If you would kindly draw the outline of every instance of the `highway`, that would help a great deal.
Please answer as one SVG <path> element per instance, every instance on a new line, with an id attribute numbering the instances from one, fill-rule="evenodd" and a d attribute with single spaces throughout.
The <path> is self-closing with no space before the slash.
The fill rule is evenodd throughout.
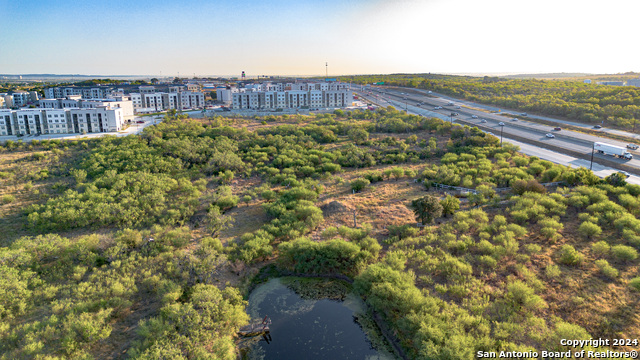
<path id="1" fill-rule="evenodd" d="M 447 105 L 453 100 L 445 99 L 428 94 L 423 95 L 412 93 L 404 93 L 399 90 L 372 88 L 369 93 L 356 90 L 359 94 L 370 97 L 384 100 L 396 108 L 404 110 L 406 108 L 417 114 L 426 116 L 443 115 L 438 117 L 445 119 L 451 119 L 450 113 L 459 113 L 453 117 L 453 121 L 485 128 L 499 137 L 501 127 L 498 123 L 503 122 L 503 137 L 511 135 L 526 138 L 542 144 L 546 143 L 561 148 L 585 154 L 591 154 L 593 142 L 604 142 L 626 148 L 627 143 L 568 130 L 554 131 L 552 127 L 518 119 L 503 116 L 498 114 L 490 113 L 474 108 L 476 104 L 454 100 L 454 106 Z M 634 155 L 634 159 L 630 160 L 619 159 L 612 156 L 595 154 L 594 158 L 601 158 L 635 168 L 640 172 L 640 152 L 627 149 L 630 153 Z M 553 134 L 555 138 L 545 137 L 549 133 Z M 436 110 L 437 105 L 443 109 Z M 473 118 L 474 114 L 478 118 Z"/>
<path id="2" fill-rule="evenodd" d="M 568 125 L 587 130 L 597 131 L 603 133 L 607 133 L 622 136 L 640 141 L 640 134 L 616 129 L 607 128 L 606 126 L 596 130 L 592 125 L 545 116 L 529 114 L 528 117 L 534 119 L 538 119 L 556 123 L 560 126 Z M 476 103 L 469 101 L 456 99 L 448 96 L 437 93 L 429 93 L 428 91 L 420 89 L 411 89 L 411 90 L 422 93 L 426 95 L 428 94 L 442 98 L 446 100 L 455 102 L 488 111 L 496 111 L 501 110 L 502 115 L 513 114 L 520 114 L 518 110 L 499 108 L 494 106 Z M 640 124 L 637 124 L 637 130 L 640 131 Z M 635 132 L 636 127 L 634 127 Z"/>
<path id="3" fill-rule="evenodd" d="M 448 106 L 449 100 L 425 96 L 401 94 L 400 92 L 372 91 L 361 91 L 359 86 L 351 89 L 364 99 L 384 107 L 392 106 L 400 110 L 406 110 L 410 113 L 430 117 L 437 117 L 446 121 L 452 121 L 487 129 L 500 139 L 500 127 L 499 122 L 504 122 L 503 133 L 503 141 L 511 143 L 520 147 L 522 153 L 564 165 L 576 168 L 581 166 L 589 168 L 590 162 L 586 160 L 577 158 L 530 144 L 510 139 L 509 134 L 518 136 L 542 143 L 546 142 L 558 147 L 590 154 L 593 141 L 600 141 L 614 144 L 625 145 L 611 140 L 564 130 L 560 131 L 552 131 L 550 127 L 520 120 L 511 121 L 503 116 L 491 114 L 473 109 L 454 100 L 454 106 Z M 619 163 L 638 167 L 640 170 L 640 160 L 635 159 L 628 161 L 598 154 L 594 154 L 593 173 L 603 178 L 619 170 L 604 166 L 597 162 L 598 158 L 615 161 Z M 631 183 L 640 185 L 640 177 L 632 175 L 626 180 Z M 546 138 L 546 133 L 554 133 L 555 138 Z M 450 117 L 451 112 L 458 112 L 458 116 Z M 436 110 L 435 106 L 442 106 L 443 110 Z M 629 151 L 635 155 L 639 152 Z M 471 117 L 476 114 L 477 120 Z M 486 119 L 486 123 L 482 123 L 482 119 Z M 573 138 L 573 134 L 581 135 Z M 460 109 L 455 108 L 460 105 Z"/>

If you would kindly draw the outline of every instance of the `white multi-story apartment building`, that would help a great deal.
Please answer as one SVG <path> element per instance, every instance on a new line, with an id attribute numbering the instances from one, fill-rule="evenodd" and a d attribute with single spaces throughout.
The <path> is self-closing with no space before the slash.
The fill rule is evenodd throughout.
<path id="1" fill-rule="evenodd" d="M 139 86 L 139 92 L 142 94 L 146 94 L 155 93 L 156 91 L 156 90 L 155 86 Z"/>
<path id="2" fill-rule="evenodd" d="M 262 87 L 252 86 L 243 88 L 231 93 L 229 89 L 232 99 L 232 108 L 237 109 L 269 109 L 306 108 L 314 109 L 319 108 L 336 107 L 334 108 L 350 106 L 353 101 L 353 94 L 348 88 L 348 84 L 336 83 L 298 83 L 276 84 L 266 83 Z M 218 89 L 221 93 L 227 95 L 226 91 Z M 256 89 L 267 89 L 266 91 Z"/>
<path id="3" fill-rule="evenodd" d="M 83 100 L 77 94 L 72 96 L 68 96 L 64 99 L 43 99 L 39 100 L 39 107 L 43 109 L 54 109 L 77 108 L 91 108 L 106 107 L 110 109 L 115 108 L 122 108 L 125 120 L 133 119 L 134 115 L 134 111 L 133 102 L 131 101 L 129 96 L 122 96 L 111 99 L 101 99 Z"/>
<path id="4" fill-rule="evenodd" d="M 165 106 L 165 109 L 180 109 L 180 105 L 181 101 L 180 93 L 175 92 L 171 92 L 169 93 L 162 93 L 163 98 L 163 102 Z"/>
<path id="5" fill-rule="evenodd" d="M 65 98 L 71 95 L 80 95 L 84 99 L 98 99 L 107 98 L 111 93 L 111 88 L 103 87 L 52 87 L 45 89 L 45 98 L 51 99 L 60 98 Z"/>
<path id="6" fill-rule="evenodd" d="M 204 93 L 200 92 L 184 91 L 180 93 L 180 109 L 197 109 L 205 107 L 204 98 Z"/>
<path id="7" fill-rule="evenodd" d="M 172 92 L 166 93 L 162 92 L 132 93 L 130 95 L 134 112 L 155 112 L 173 109 L 181 110 L 186 109 L 199 109 L 205 107 L 204 93 L 200 92 L 182 91 L 180 92 Z"/>
<path id="8" fill-rule="evenodd" d="M 226 104 L 231 104 L 233 99 L 232 98 L 232 94 L 233 92 L 237 92 L 237 89 L 228 89 L 225 87 L 219 87 L 217 88 L 216 89 L 216 94 L 217 100 L 222 102 Z"/>
<path id="9" fill-rule="evenodd" d="M 152 109 L 157 112 L 157 111 L 161 111 L 166 109 L 169 107 L 165 107 L 163 99 L 163 93 L 142 93 L 142 98 L 143 108 Z"/>
<path id="10" fill-rule="evenodd" d="M 78 109 L 80 108 L 68 109 L 31 109 L 9 110 L 0 110 L 0 135 L 17 135 L 79 133 L 115 132 L 121 130 L 125 121 L 123 113 L 123 109 L 118 107 L 110 108 L 106 106 L 100 106 L 102 107 Z"/>
<path id="11" fill-rule="evenodd" d="M 5 96 L 5 101 L 6 101 L 7 96 L 11 96 L 12 107 L 18 107 L 25 106 L 32 103 L 37 102 L 39 98 L 38 93 L 34 91 L 29 92 L 20 90 L 16 91 L 9 95 Z"/>
<path id="12" fill-rule="evenodd" d="M 130 93 L 129 95 L 131 99 L 133 107 L 135 112 L 137 112 L 140 110 L 139 109 L 143 108 L 142 103 L 142 94 L 140 93 Z"/>

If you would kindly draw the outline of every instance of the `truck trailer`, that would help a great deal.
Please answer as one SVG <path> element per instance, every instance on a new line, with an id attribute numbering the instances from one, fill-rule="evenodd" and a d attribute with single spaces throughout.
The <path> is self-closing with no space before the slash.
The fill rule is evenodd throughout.
<path id="1" fill-rule="evenodd" d="M 594 148 L 595 152 L 620 158 L 623 158 L 630 161 L 633 157 L 633 155 L 629 153 L 626 149 L 622 147 L 600 142 L 594 142 Z"/>

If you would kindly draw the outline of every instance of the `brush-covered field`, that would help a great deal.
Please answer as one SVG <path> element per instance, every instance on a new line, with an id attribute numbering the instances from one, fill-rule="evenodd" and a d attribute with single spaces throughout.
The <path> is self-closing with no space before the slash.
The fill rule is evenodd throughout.
<path id="1" fill-rule="evenodd" d="M 628 185 L 618 173 L 602 181 L 586 169 L 571 169 L 518 153 L 516 148 L 476 129 L 388 110 L 340 112 L 322 115 L 192 119 L 171 116 L 137 136 L 72 141 L 6 142 L 0 149 L 0 359 L 236 359 L 237 330 L 248 322 L 245 299 L 260 270 L 268 265 L 289 273 L 346 275 L 354 280 L 354 289 L 390 329 L 408 359 L 473 359 L 479 351 L 567 351 L 560 339 L 640 339 L 640 280 L 638 252 L 640 245 L 640 186 Z M 637 349 L 638 345 L 608 347 L 619 351 Z"/>

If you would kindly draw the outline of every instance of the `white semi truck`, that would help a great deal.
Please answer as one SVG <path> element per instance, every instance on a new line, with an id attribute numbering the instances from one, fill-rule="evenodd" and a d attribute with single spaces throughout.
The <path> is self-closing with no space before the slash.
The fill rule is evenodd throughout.
<path id="1" fill-rule="evenodd" d="M 616 157 L 623 158 L 630 161 L 633 157 L 633 155 L 629 153 L 626 149 L 622 147 L 600 142 L 594 142 L 594 148 L 595 152 Z"/>

